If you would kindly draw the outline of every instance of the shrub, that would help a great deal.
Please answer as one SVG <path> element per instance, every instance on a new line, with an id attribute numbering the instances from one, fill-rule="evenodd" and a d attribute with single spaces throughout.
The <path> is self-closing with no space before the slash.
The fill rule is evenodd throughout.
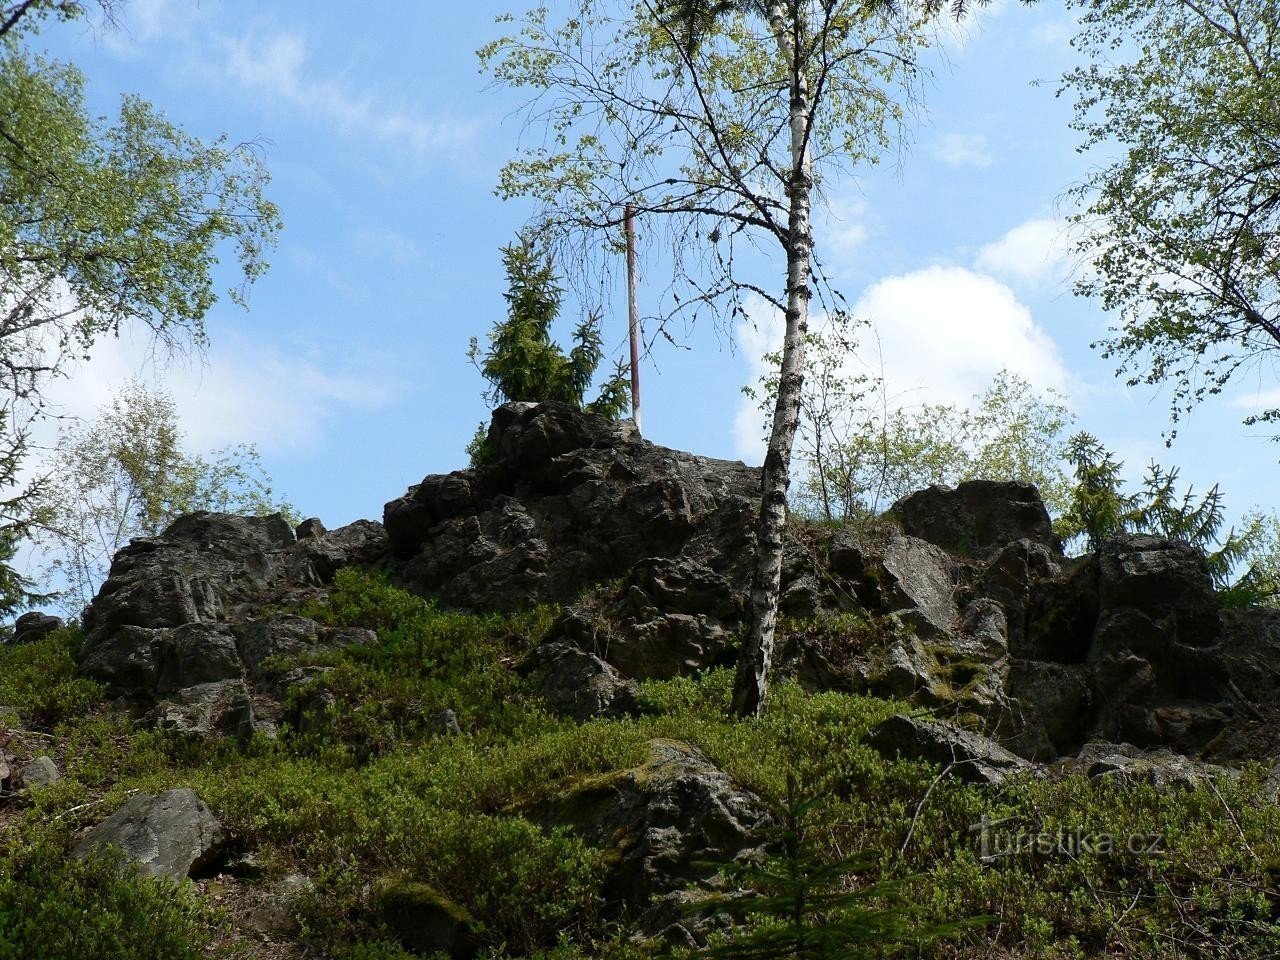
<path id="1" fill-rule="evenodd" d="M 75 659 L 82 637 L 79 627 L 67 626 L 31 643 L 0 646 L 0 704 L 16 712 L 21 723 L 36 729 L 47 730 L 64 720 L 82 715 L 104 699 L 103 688 L 93 680 L 77 676 Z"/>
<path id="2" fill-rule="evenodd" d="M 141 877 L 123 862 L 119 853 L 102 852 L 83 860 L 67 856 L 66 837 L 48 832 L 35 837 L 11 838 L 0 850 L 0 960 L 86 960 L 196 960 L 205 956 L 204 947 L 211 941 L 211 925 L 189 885 L 177 886 L 165 879 Z"/>

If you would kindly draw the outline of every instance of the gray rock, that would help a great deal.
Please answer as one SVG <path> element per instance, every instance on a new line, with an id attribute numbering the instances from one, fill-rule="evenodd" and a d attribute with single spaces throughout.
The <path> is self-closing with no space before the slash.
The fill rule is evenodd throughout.
<path id="1" fill-rule="evenodd" d="M 1093 673 L 1094 696 L 1099 708 L 1091 733 L 1094 739 L 1132 742 L 1141 746 L 1166 745 L 1189 754 L 1208 744 L 1223 728 L 1230 717 L 1222 705 L 1230 699 L 1227 667 L 1215 647 L 1221 632 L 1220 615 L 1203 555 L 1188 545 L 1152 537 L 1139 536 L 1109 541 L 1099 554 L 1099 613 L 1088 657 Z"/>
<path id="2" fill-rule="evenodd" d="M 1010 666 L 1006 686 L 1012 718 L 1011 728 L 1016 732 L 1011 748 L 1022 756 L 1039 761 L 1047 761 L 1078 748 L 1087 736 L 1094 712 L 1090 670 L 1083 665 L 1037 661 L 1015 660 Z"/>
<path id="3" fill-rule="evenodd" d="M 1050 518 L 1036 487 L 1030 484 L 987 480 L 974 480 L 961 483 L 955 488 L 935 485 L 907 496 L 894 505 L 891 512 L 899 519 L 906 533 L 934 544 L 953 554 L 971 557 L 989 556 L 1015 541 L 1024 539 L 1039 543 L 1060 554 L 1060 546 L 1053 534 Z"/>
<path id="4" fill-rule="evenodd" d="M 21 769 L 21 777 L 22 785 L 26 788 L 37 788 L 58 782 L 62 778 L 54 760 L 47 756 L 37 756 Z"/>
<path id="5" fill-rule="evenodd" d="M 167 634 L 165 630 L 125 625 L 97 634 L 92 644 L 86 643 L 78 665 L 80 673 L 104 684 L 110 693 L 139 697 L 149 697 L 154 691 L 158 680 L 160 652 Z"/>
<path id="6" fill-rule="evenodd" d="M 62 618 L 36 611 L 32 611 L 18 617 L 13 626 L 12 643 L 16 645 L 30 643 L 42 639 L 50 633 L 61 628 L 64 624 Z"/>
<path id="7" fill-rule="evenodd" d="M 135 540 L 116 554 L 107 580 L 84 616 L 87 649 L 119 627 L 172 628 L 195 622 L 217 622 L 225 619 L 239 604 L 261 600 L 277 576 L 283 553 L 295 543 L 292 529 L 281 516 L 254 518 L 204 512 L 179 517 L 159 537 Z"/>
<path id="8" fill-rule="evenodd" d="M 243 679 L 217 681 L 191 686 L 175 692 L 156 706 L 149 717 L 157 728 L 195 737 L 206 738 L 218 734 L 230 735 L 239 739 L 247 739 L 258 729 L 250 692 Z"/>
<path id="9" fill-rule="evenodd" d="M 759 471 L 736 463 L 693 456 L 648 443 L 626 422 L 615 422 L 554 403 L 507 405 L 495 411 L 488 438 L 497 455 L 491 465 L 442 476 L 430 476 L 385 507 L 384 524 L 391 546 L 401 560 L 393 567 L 397 581 L 419 592 L 467 609 L 510 609 L 538 602 L 574 602 L 587 588 L 626 576 L 642 559 L 689 557 L 732 582 L 745 584 L 752 514 L 759 487 Z"/>
<path id="10" fill-rule="evenodd" d="M 377 564 L 389 551 L 390 544 L 382 524 L 366 520 L 359 520 L 332 531 L 325 531 L 322 526 L 307 528 L 305 537 L 300 532 L 298 544 L 290 551 L 288 565 L 290 577 L 296 582 L 317 585 L 331 584 L 339 570 L 351 566 L 371 567 Z M 299 529 L 306 527 L 307 520 Z"/>
<path id="11" fill-rule="evenodd" d="M 982 596 L 999 604 L 1005 615 L 1005 641 L 1015 656 L 1042 659 L 1054 659 L 1054 655 L 1038 656 L 1040 651 L 1030 649 L 1029 633 L 1042 621 L 1043 614 L 1038 601 L 1045 585 L 1061 577 L 1063 561 L 1059 553 L 1044 544 L 1027 539 L 1021 539 L 1010 543 L 992 558 L 980 574 L 977 591 Z M 1087 637 L 1079 645 L 1081 660 L 1088 643 Z M 1090 619 L 1088 630 L 1093 626 Z"/>
<path id="12" fill-rule="evenodd" d="M 85 637 L 79 665 L 81 672 L 106 684 L 114 693 L 149 699 L 159 686 L 170 689 L 239 676 L 242 671 L 231 635 L 221 626 L 244 615 L 244 611 L 268 603 L 276 592 L 287 587 L 287 553 L 294 544 L 292 528 L 279 516 L 255 518 L 201 512 L 179 518 L 159 537 L 137 540 L 117 553 L 106 581 L 84 616 Z"/>
<path id="13" fill-rule="evenodd" d="M 456 736 L 461 735 L 462 731 L 456 714 L 454 710 L 446 708 L 435 715 L 433 719 L 436 729 L 448 736 Z"/>
<path id="14" fill-rule="evenodd" d="M 521 671 L 531 676 L 539 693 L 551 711 L 584 722 L 599 717 L 616 717 L 635 713 L 637 709 L 637 688 L 609 664 L 593 654 L 568 644 L 548 643 L 536 648 L 521 666 Z"/>
<path id="15" fill-rule="evenodd" d="M 1031 764 L 986 737 L 942 722 L 930 721 L 896 715 L 882 722 L 869 735 L 867 744 L 887 759 L 923 760 L 943 767 L 949 775 L 968 783 L 997 786 L 1014 777 L 1027 774 L 1034 769 Z"/>
<path id="16" fill-rule="evenodd" d="M 1162 790 L 1191 790 L 1223 778 L 1237 776 L 1237 772 L 1222 766 L 1195 760 L 1166 749 L 1141 750 L 1129 744 L 1094 742 L 1085 745 L 1076 757 L 1064 760 L 1060 766 L 1064 770 L 1081 772 L 1092 779 L 1102 779 L 1127 785 L 1146 785 Z"/>
<path id="17" fill-rule="evenodd" d="M 884 544 L 880 562 L 882 573 L 881 582 L 891 609 L 901 612 L 903 619 L 913 625 L 919 635 L 926 637 L 946 637 L 951 635 L 959 617 L 955 596 L 956 582 L 953 560 L 941 549 L 921 539 L 905 536 L 891 538 Z"/>
<path id="18" fill-rule="evenodd" d="M 73 848 L 73 855 L 83 858 L 103 846 L 117 847 L 145 876 L 164 876 L 176 881 L 210 867 L 220 852 L 225 839 L 224 829 L 201 799 L 190 789 L 180 788 L 157 795 L 136 794 L 105 820 L 88 830 Z"/>
<path id="19" fill-rule="evenodd" d="M 675 740 L 650 741 L 648 758 L 638 767 L 582 779 L 568 788 L 533 805 L 529 815 L 547 827 L 568 826 L 590 842 L 615 852 L 616 860 L 608 891 L 635 911 L 645 908 L 652 895 L 670 892 L 710 878 L 721 864 L 756 853 L 769 818 L 758 798 L 743 789 L 695 748 Z"/>
<path id="20" fill-rule="evenodd" d="M 273 614 L 269 616 L 246 620 L 232 627 L 237 643 L 239 654 L 250 677 L 256 679 L 263 678 L 263 663 L 274 657 L 296 657 L 331 650 L 335 650 L 358 644 L 372 644 L 377 638 L 373 631 L 355 628 L 339 629 L 324 627 L 309 618 L 288 614 Z"/>
<path id="21" fill-rule="evenodd" d="M 298 541 L 315 538 L 322 537 L 328 532 L 326 527 L 319 518 L 309 518 L 299 523 L 295 530 L 295 536 Z"/>
<path id="22" fill-rule="evenodd" d="M 246 925 L 255 932 L 270 939 L 284 939 L 296 934 L 298 926 L 295 912 L 298 899 L 314 889 L 314 884 L 307 876 L 297 873 L 291 873 L 270 884 L 265 885 L 265 889 L 258 891 L 244 917 Z"/>
<path id="23" fill-rule="evenodd" d="M 166 693 L 197 685 L 240 678 L 244 672 L 235 637 L 230 628 L 224 625 L 197 622 L 184 624 L 167 632 L 158 649 L 156 693 Z"/>

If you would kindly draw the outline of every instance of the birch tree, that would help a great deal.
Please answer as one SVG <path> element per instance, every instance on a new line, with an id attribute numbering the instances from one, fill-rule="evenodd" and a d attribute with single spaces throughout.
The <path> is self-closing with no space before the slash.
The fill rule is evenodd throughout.
<path id="1" fill-rule="evenodd" d="M 206 456 L 189 453 L 172 397 L 135 380 L 122 387 L 91 421 L 64 427 L 48 462 L 50 477 L 33 495 L 33 510 L 40 520 L 31 538 L 44 562 L 40 570 L 47 588 L 61 587 L 57 602 L 70 616 L 80 616 L 105 579 L 115 553 L 133 539 L 159 535 L 176 517 L 198 510 L 266 515 L 279 512 L 295 520 L 292 506 L 275 496 L 257 450 L 252 444 L 229 445 Z"/>
<path id="2" fill-rule="evenodd" d="M 673 279 L 660 321 L 712 307 L 720 318 L 739 319 L 758 303 L 785 316 L 777 395 L 764 465 L 751 594 L 751 615 L 734 696 L 735 713 L 754 716 L 762 708 L 773 649 L 793 442 L 798 424 L 811 296 L 829 296 L 814 249 L 813 206 L 822 188 L 879 160 L 894 143 L 917 89 L 926 23 L 937 8 L 863 0 L 639 0 L 633 4 L 573 0 L 564 19 L 554 22 L 547 7 L 500 19 L 515 31 L 480 50 L 481 62 L 500 83 L 528 92 L 526 133 L 546 131 L 500 172 L 499 195 L 535 199 L 539 229 L 584 249 L 591 238 L 615 239 L 628 203 L 646 223 L 666 222 Z M 768 279 L 756 250 L 781 269 L 781 282 Z"/>
<path id="3" fill-rule="evenodd" d="M 1074 128 L 1083 135 L 1083 149 L 1098 150 L 1105 158 L 1071 194 L 1081 205 L 1079 255 L 1087 265 L 1076 286 L 1078 294 L 1095 297 L 1117 320 L 1109 336 L 1096 343 L 1130 384 L 1170 385 L 1172 427 L 1197 404 L 1223 391 L 1237 374 L 1257 369 L 1263 378 L 1272 377 L 1280 336 L 1280 8 L 1273 0 L 1070 0 L 1081 16 L 1081 30 L 1073 43 L 1086 62 L 1064 77 L 1064 90 L 1076 94 Z M 1271 405 L 1263 391 L 1263 409 L 1246 418 L 1246 423 L 1280 423 L 1280 406 Z"/>

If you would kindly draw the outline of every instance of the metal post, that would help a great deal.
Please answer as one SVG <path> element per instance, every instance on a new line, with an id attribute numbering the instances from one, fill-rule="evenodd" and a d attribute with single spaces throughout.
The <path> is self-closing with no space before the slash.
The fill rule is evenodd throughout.
<path id="1" fill-rule="evenodd" d="M 637 307 L 636 290 L 636 254 L 633 205 L 627 204 L 624 211 L 627 254 L 627 278 L 630 346 L 631 396 L 632 418 L 638 431 L 641 431 L 640 386 L 639 371 L 640 345 L 641 333 Z"/>

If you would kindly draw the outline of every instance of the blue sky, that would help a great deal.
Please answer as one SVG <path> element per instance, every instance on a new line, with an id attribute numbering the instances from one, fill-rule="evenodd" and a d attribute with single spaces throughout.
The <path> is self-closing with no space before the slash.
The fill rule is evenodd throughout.
<path id="1" fill-rule="evenodd" d="M 489 87 L 473 52 L 498 34 L 496 14 L 524 10 L 521 2 L 335 4 L 331 3 L 129 0 L 114 31 L 86 25 L 51 26 L 34 42 L 86 72 L 92 109 L 110 114 L 121 92 L 139 92 L 192 134 L 260 141 L 286 225 L 270 271 L 251 291 L 249 312 L 221 302 L 208 319 L 212 345 L 204 361 L 153 368 L 143 342 L 106 342 L 57 392 L 65 412 L 87 416 L 126 378 L 142 374 L 172 391 L 196 452 L 235 442 L 256 442 L 279 491 L 330 526 L 381 514 L 382 504 L 425 475 L 465 466 L 463 447 L 487 412 L 479 376 L 465 359 L 469 337 L 483 336 L 504 311 L 500 245 L 509 242 L 531 208 L 494 197 L 497 171 L 516 149 L 522 127 L 515 96 Z M 923 114 L 900 160 L 848 178 L 833 191 L 817 237 L 838 287 L 876 327 L 891 389 L 924 401 L 964 400 L 1003 366 L 1067 395 L 1079 421 L 1126 461 L 1134 477 L 1153 456 L 1202 488 L 1220 481 L 1233 511 L 1270 503 L 1279 448 L 1239 424 L 1275 383 L 1242 380 L 1231 394 L 1200 409 L 1167 452 L 1168 397 L 1146 388 L 1126 389 L 1088 345 L 1107 329 L 1101 310 L 1069 293 L 1059 199 L 1098 159 L 1077 155 L 1068 99 L 1055 98 L 1056 78 L 1072 64 L 1070 14 L 1051 1 L 1031 8 L 1000 2 L 982 12 L 936 63 Z M 758 329 L 693 328 L 681 350 L 659 343 L 644 368 L 645 433 L 657 442 L 710 455 L 759 461 L 758 427 L 740 392 L 773 334 L 766 322 Z M 620 296 L 606 315 L 605 344 L 614 357 L 625 349 L 625 309 Z M 657 262 L 646 265 L 642 310 L 661 286 Z M 566 310 L 564 337 L 576 318 Z"/>

